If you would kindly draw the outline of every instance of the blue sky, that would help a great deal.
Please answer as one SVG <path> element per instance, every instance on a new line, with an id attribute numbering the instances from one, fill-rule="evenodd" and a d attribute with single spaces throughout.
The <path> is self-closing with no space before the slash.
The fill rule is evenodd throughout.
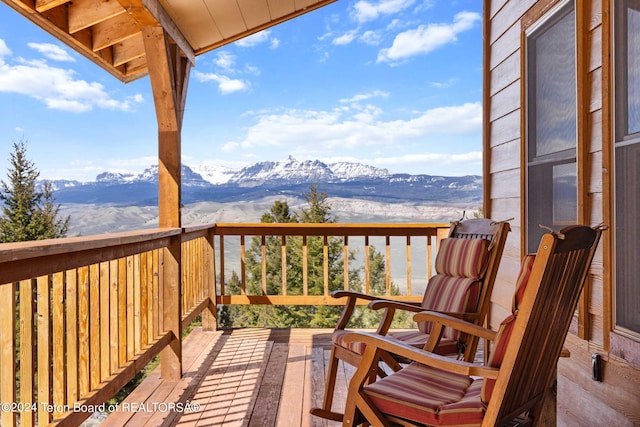
<path id="1" fill-rule="evenodd" d="M 183 163 L 192 166 L 203 164 L 239 167 L 264 160 L 279 161 L 291 155 L 298 160 L 355 161 L 401 173 L 444 175 L 481 174 L 481 114 L 482 40 L 481 3 L 477 0 L 342 0 L 240 41 L 198 57 L 191 73 L 183 126 L 182 149 Z M 28 140 L 28 155 L 45 178 L 63 178 L 87 181 L 104 171 L 139 172 L 157 162 L 157 129 L 149 77 L 125 85 L 0 2 L 0 179 L 5 179 L 12 142 Z"/>

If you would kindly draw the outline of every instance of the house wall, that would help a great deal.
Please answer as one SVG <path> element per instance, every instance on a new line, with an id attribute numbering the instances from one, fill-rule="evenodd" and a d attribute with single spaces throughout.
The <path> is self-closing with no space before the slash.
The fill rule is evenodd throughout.
<path id="1" fill-rule="evenodd" d="M 509 236 L 494 289 L 490 322 L 494 328 L 509 311 L 520 259 L 524 255 L 525 185 L 524 55 L 524 36 L 526 29 L 547 13 L 559 0 L 484 0 L 484 95 L 485 211 L 489 217 L 496 219 L 512 219 L 512 231 Z M 640 425 L 640 346 L 636 341 L 621 337 L 612 330 L 612 230 L 605 232 L 592 266 L 588 283 L 566 343 L 572 357 L 560 360 L 558 369 L 557 424 L 571 426 Z M 578 119 L 578 208 L 579 222 L 594 225 L 603 223 L 611 225 L 613 211 L 609 175 L 612 168 L 611 29 L 610 3 L 600 0 L 576 0 Z M 603 360 L 604 381 L 599 383 L 591 379 L 592 354 L 600 354 Z"/>

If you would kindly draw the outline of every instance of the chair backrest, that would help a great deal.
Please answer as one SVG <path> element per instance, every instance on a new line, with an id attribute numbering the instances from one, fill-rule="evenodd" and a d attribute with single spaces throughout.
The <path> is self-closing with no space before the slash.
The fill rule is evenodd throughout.
<path id="1" fill-rule="evenodd" d="M 486 269 L 482 277 L 482 285 L 480 290 L 479 303 L 477 310 L 482 322 L 487 317 L 491 303 L 490 299 L 508 234 L 511 229 L 508 221 L 496 221 L 484 218 L 474 218 L 454 223 L 450 231 L 450 237 L 469 239 L 475 239 L 479 238 L 491 241 L 489 248 L 489 256 Z"/>
<path id="2" fill-rule="evenodd" d="M 557 233 L 547 233 L 542 237 L 521 302 L 518 308 L 509 340 L 485 415 L 483 425 L 501 425 L 518 414 L 531 409 L 538 410 L 552 379 L 578 300 L 583 288 L 603 227 L 593 228 L 585 226 L 570 226 Z"/>
<path id="3" fill-rule="evenodd" d="M 448 238 L 442 240 L 436 257 L 436 274 L 429 281 L 422 304 L 425 310 L 474 313 L 475 317 L 469 320 L 479 325 L 483 324 L 489 310 L 491 294 L 510 227 L 507 221 L 498 222 L 483 218 L 474 218 L 453 223 Z M 442 336 L 457 340 L 466 341 L 465 360 L 474 360 L 479 339 L 474 337 L 468 341 L 464 335 L 460 336 L 453 330 L 446 328 Z M 423 332 L 429 332 L 429 325 L 418 325 Z"/>

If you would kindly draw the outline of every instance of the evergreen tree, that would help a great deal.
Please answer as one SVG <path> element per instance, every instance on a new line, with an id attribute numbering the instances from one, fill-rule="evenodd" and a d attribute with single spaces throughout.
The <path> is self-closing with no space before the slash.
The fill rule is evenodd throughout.
<path id="1" fill-rule="evenodd" d="M 257 306 L 246 306 L 220 307 L 220 318 L 226 327 L 334 327 L 342 310 L 341 306 Z M 264 253 L 262 237 L 258 236 L 253 238 L 245 255 L 247 276 L 247 295 L 275 295 L 282 294 L 282 249 L 280 237 L 268 236 L 264 238 Z M 331 214 L 331 207 L 327 200 L 327 194 L 320 192 L 315 184 L 305 196 L 308 205 L 298 214 L 292 213 L 286 202 L 276 201 L 270 210 L 262 216 L 261 223 L 333 223 L 338 220 Z M 324 237 L 310 236 L 306 238 L 308 295 L 324 295 Z M 286 240 L 286 282 L 288 295 L 303 295 L 303 238 L 289 235 Z M 329 237 L 327 241 L 327 261 L 329 281 L 329 292 L 344 288 L 344 257 L 342 237 Z M 373 294 L 384 295 L 386 288 L 384 256 L 371 247 L 369 254 L 370 272 L 370 287 Z M 351 327 L 376 327 L 382 313 L 373 313 L 365 307 L 357 307 Z M 364 287 L 361 267 L 348 270 L 350 290 L 362 291 Z M 238 294 L 240 290 L 238 275 L 234 273 L 225 288 L 230 294 Z M 392 295 L 399 295 L 399 288 L 392 283 L 391 289 Z M 349 251 L 349 263 L 355 261 L 355 251 Z M 400 323 L 394 322 L 395 327 L 405 326 L 406 315 Z M 263 265 L 267 267 L 263 273 Z"/>
<path id="2" fill-rule="evenodd" d="M 10 158 L 10 168 L 7 175 L 8 182 L 0 181 L 0 199 L 3 203 L 0 221 L 0 242 L 28 241 L 64 237 L 68 229 L 70 217 L 59 218 L 60 205 L 56 205 L 51 184 L 46 182 L 39 190 L 37 183 L 39 172 L 33 163 L 26 157 L 26 142 L 22 140 L 13 144 L 13 151 Z"/>

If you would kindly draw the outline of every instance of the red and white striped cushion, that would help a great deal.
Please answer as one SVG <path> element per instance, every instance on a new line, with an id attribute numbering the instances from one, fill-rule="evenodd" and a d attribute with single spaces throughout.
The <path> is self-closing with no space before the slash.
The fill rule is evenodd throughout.
<path id="1" fill-rule="evenodd" d="M 474 312 L 477 307 L 480 290 L 480 282 L 474 278 L 452 277 L 439 274 L 432 277 L 427 286 L 421 306 L 426 310 L 455 313 Z M 452 339 L 457 340 L 460 334 L 450 328 L 445 328 L 443 336 Z M 424 333 L 430 333 L 431 329 L 431 324 L 422 322 L 418 326 L 419 330 Z"/>
<path id="2" fill-rule="evenodd" d="M 364 387 L 364 391 L 376 407 L 383 413 L 420 423 L 432 425 L 461 426 L 473 426 L 481 424 L 486 407 L 480 400 L 480 392 L 482 385 L 482 379 L 473 379 L 467 376 L 451 373 L 416 363 L 412 363 L 400 371 Z"/>
<path id="3" fill-rule="evenodd" d="M 444 238 L 440 243 L 435 264 L 436 273 L 447 276 L 472 278 L 479 279 L 484 274 L 488 262 L 490 241 L 483 239 Z"/>

